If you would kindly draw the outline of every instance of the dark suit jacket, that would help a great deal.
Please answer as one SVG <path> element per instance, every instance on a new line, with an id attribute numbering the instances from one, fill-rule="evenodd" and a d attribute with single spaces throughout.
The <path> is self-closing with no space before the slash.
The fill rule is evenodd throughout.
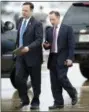
<path id="1" fill-rule="evenodd" d="M 65 60 L 66 62 L 66 59 L 70 59 L 73 60 L 74 56 L 74 50 L 75 44 L 73 31 L 71 27 L 66 25 L 62 24 L 60 28 L 57 42 L 58 49 L 58 53 L 57 56 L 58 54 L 57 61 L 58 66 L 62 67 L 65 66 L 64 63 Z M 52 43 L 53 29 L 53 27 L 49 28 L 46 32 L 46 41 L 48 41 L 51 45 Z M 50 68 L 50 64 L 52 60 L 51 59 L 51 52 L 49 55 L 48 66 L 48 68 Z M 51 48 L 52 47 L 48 48 L 51 49 Z"/>
<path id="2" fill-rule="evenodd" d="M 43 32 L 43 28 L 41 23 L 37 21 L 34 17 L 31 17 L 31 19 L 29 21 L 26 29 L 23 36 L 23 46 L 28 46 L 30 49 L 30 51 L 24 55 L 23 54 L 23 58 L 25 59 L 27 65 L 30 66 L 34 66 L 42 63 L 43 59 L 42 48 Z M 17 22 L 16 29 L 17 27 L 17 39 L 16 44 L 18 48 L 19 45 L 19 39 L 20 35 L 19 37 L 20 31 L 20 29 L 23 18 L 20 18 Z"/>

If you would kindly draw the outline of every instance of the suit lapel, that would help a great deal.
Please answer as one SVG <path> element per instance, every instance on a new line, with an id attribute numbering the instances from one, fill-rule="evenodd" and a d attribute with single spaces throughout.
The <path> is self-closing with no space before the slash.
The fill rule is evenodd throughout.
<path id="1" fill-rule="evenodd" d="M 57 41 L 59 41 L 60 40 L 63 29 L 63 25 L 61 25 L 58 33 L 58 37 Z M 52 26 L 51 33 L 51 37 L 53 37 L 53 27 Z M 53 42 L 53 38 L 51 39 Z"/>
<path id="2" fill-rule="evenodd" d="M 22 23 L 23 19 L 22 17 L 19 21 L 18 26 L 17 37 L 17 41 L 16 39 L 18 46 L 19 44 L 19 40 L 20 34 L 20 30 Z"/>
<path id="3" fill-rule="evenodd" d="M 32 22 L 34 18 L 32 16 L 28 23 L 26 29 L 24 33 L 25 34 L 29 27 L 29 33 L 30 31 L 32 26 Z M 18 30 L 20 34 L 20 29 L 22 24 L 23 18 L 21 18 L 21 21 L 20 21 L 18 29 Z"/>
<path id="4" fill-rule="evenodd" d="M 51 42 L 52 44 L 53 40 L 53 28 L 52 26 L 50 34 L 52 35 L 49 37 L 52 37 Z"/>
<path id="5" fill-rule="evenodd" d="M 22 24 L 23 18 L 21 18 L 18 28 L 19 33 L 20 31 L 20 29 Z"/>
<path id="6" fill-rule="evenodd" d="M 58 42 L 61 38 L 61 37 L 63 30 L 63 23 L 60 27 L 58 35 Z"/>
<path id="7" fill-rule="evenodd" d="M 31 31 L 32 27 L 32 23 L 34 18 L 32 17 L 31 17 L 28 23 L 25 31 L 24 34 L 26 33 L 29 28 L 29 33 Z"/>
<path id="8" fill-rule="evenodd" d="M 63 30 L 61 29 L 63 29 L 63 25 L 61 25 L 59 30 L 58 37 L 59 38 Z"/>

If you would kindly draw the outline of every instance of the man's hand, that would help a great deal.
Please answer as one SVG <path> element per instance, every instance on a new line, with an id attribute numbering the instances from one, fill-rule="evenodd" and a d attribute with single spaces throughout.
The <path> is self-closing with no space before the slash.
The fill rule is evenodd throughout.
<path id="1" fill-rule="evenodd" d="M 46 42 L 43 44 L 44 49 L 45 48 L 46 49 L 50 47 L 52 45 L 50 43 Z"/>
<path id="2" fill-rule="evenodd" d="M 69 67 L 71 67 L 73 64 L 72 60 L 68 59 L 67 59 L 64 64 L 68 66 Z"/>
<path id="3" fill-rule="evenodd" d="M 29 51 L 29 47 L 25 46 L 27 47 L 24 47 L 21 51 L 21 55 L 22 55 L 28 52 Z"/>

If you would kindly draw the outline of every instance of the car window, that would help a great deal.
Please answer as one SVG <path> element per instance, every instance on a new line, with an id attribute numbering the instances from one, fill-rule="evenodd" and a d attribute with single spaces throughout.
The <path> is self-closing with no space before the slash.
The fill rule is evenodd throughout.
<path id="1" fill-rule="evenodd" d="M 88 5 L 82 6 L 84 5 L 80 5 L 72 4 L 72 5 L 69 9 L 65 15 L 62 23 L 65 24 L 69 25 L 73 27 L 74 32 L 81 32 L 79 31 L 83 29 L 86 30 L 88 33 L 89 29 L 89 6 Z"/>

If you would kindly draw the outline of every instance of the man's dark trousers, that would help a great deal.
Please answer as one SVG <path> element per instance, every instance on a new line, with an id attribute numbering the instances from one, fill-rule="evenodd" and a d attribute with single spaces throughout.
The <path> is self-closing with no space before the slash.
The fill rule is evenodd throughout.
<path id="1" fill-rule="evenodd" d="M 58 54 L 52 53 L 50 55 L 51 58 L 50 63 L 50 72 L 51 86 L 52 91 L 54 99 L 55 99 L 55 102 L 53 103 L 63 105 L 64 103 L 63 97 L 62 94 L 63 89 L 65 89 L 68 93 L 71 98 L 73 98 L 75 94 L 73 93 L 75 93 L 75 89 L 74 88 L 71 84 L 68 78 L 67 77 L 68 67 L 67 66 L 61 67 L 63 66 L 58 66 L 57 63 L 57 58 Z"/>
<path id="2" fill-rule="evenodd" d="M 40 64 L 36 66 L 28 67 L 26 64 L 23 56 L 19 56 L 18 58 L 17 56 L 16 67 L 16 83 L 19 93 L 20 98 L 25 101 L 27 97 L 27 89 L 28 91 L 27 85 L 27 81 L 29 74 L 31 78 L 31 83 L 33 88 L 34 96 L 34 97 L 38 97 L 38 99 L 41 91 L 40 87 L 41 89 L 40 85 L 41 87 L 41 65 Z"/>

